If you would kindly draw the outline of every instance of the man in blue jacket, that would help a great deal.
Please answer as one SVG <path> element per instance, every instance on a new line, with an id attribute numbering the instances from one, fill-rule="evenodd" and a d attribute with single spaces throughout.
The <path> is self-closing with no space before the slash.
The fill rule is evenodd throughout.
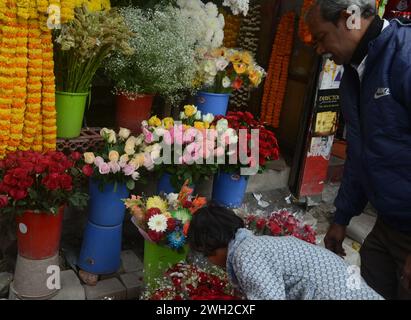
<path id="1" fill-rule="evenodd" d="M 347 127 L 347 158 L 342 183 L 335 203 L 336 209 L 334 221 L 325 238 L 325 246 L 339 255 L 345 255 L 342 244 L 346 234 L 346 228 L 352 217 L 360 215 L 369 201 L 378 211 L 377 223 L 361 248 L 361 269 L 362 275 L 369 285 L 387 299 L 411 299 L 411 24 L 397 20 L 389 22 L 377 17 L 374 0 L 317 0 L 307 15 L 307 23 L 312 33 L 317 53 L 321 55 L 329 55 L 338 65 L 344 65 L 344 74 L 340 88 L 342 112 Z M 357 14 L 352 14 L 352 8 Z"/>

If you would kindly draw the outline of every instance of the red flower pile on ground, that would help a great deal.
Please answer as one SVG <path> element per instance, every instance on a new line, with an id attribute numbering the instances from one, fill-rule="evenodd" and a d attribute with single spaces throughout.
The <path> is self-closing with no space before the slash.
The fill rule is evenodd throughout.
<path id="1" fill-rule="evenodd" d="M 151 300 L 240 300 L 241 298 L 235 295 L 235 291 L 230 285 L 225 272 L 216 268 L 211 271 L 205 271 L 193 265 L 178 263 L 167 271 L 163 279 L 159 281 L 157 288 L 154 291 L 145 293 L 144 298 Z"/>
<path id="2" fill-rule="evenodd" d="M 46 153 L 40 153 L 32 151 L 20 151 L 18 152 L 9 154 L 5 159 L 0 161 L 0 208 L 4 211 L 16 209 L 16 212 L 27 209 L 34 210 L 47 210 L 53 208 L 59 202 L 58 206 L 67 201 L 74 194 L 80 195 L 77 191 L 73 191 L 75 180 L 80 178 L 81 172 L 77 166 L 82 157 L 80 153 L 74 152 L 68 157 L 63 152 L 50 151 Z"/>
<path id="3" fill-rule="evenodd" d="M 295 237 L 313 244 L 316 244 L 316 234 L 312 227 L 303 223 L 287 210 L 283 210 L 274 212 L 268 217 L 261 217 L 254 215 L 250 215 L 245 218 L 246 227 L 258 235 L 283 236 L 293 236 Z"/>

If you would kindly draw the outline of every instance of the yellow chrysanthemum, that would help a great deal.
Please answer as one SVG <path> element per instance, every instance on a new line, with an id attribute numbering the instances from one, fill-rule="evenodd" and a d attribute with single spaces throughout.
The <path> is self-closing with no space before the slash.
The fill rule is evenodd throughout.
<path id="1" fill-rule="evenodd" d="M 242 62 L 248 65 L 251 65 L 253 61 L 253 58 L 251 54 L 247 51 L 246 51 L 242 53 L 241 60 Z"/>
<path id="2" fill-rule="evenodd" d="M 158 208 L 163 213 L 167 212 L 168 208 L 168 206 L 167 202 L 160 197 L 158 196 L 154 196 L 147 199 L 146 207 L 147 209 L 154 208 Z"/>

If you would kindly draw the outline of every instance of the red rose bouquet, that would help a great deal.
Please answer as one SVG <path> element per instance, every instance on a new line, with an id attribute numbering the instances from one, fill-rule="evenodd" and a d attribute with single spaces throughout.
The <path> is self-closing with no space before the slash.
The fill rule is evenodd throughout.
<path id="1" fill-rule="evenodd" d="M 149 290 L 143 294 L 143 299 L 152 300 L 241 300 L 242 298 L 236 295 L 234 288 L 230 284 L 228 280 L 227 275 L 223 270 L 216 267 L 211 267 L 210 270 L 203 270 L 193 265 L 179 263 L 168 270 L 165 274 L 163 278 L 158 280 L 158 284 L 155 289 Z"/>
<path id="2" fill-rule="evenodd" d="M 27 210 L 43 212 L 49 212 L 56 215 L 60 206 L 64 204 L 70 204 L 77 207 L 84 207 L 87 203 L 87 194 L 80 191 L 81 180 L 83 176 L 80 166 L 82 156 L 79 152 L 74 152 L 68 156 L 61 152 L 50 151 L 45 154 L 32 151 L 18 152 L 9 154 L 5 159 L 0 161 L 0 212 L 21 214 Z"/>
<path id="3" fill-rule="evenodd" d="M 268 217 L 264 217 L 255 215 L 247 215 L 245 218 L 246 227 L 258 235 L 283 236 L 293 236 L 295 237 L 313 244 L 316 244 L 316 233 L 310 225 L 305 224 L 294 216 L 293 214 L 286 210 L 282 210 L 271 213 Z"/>

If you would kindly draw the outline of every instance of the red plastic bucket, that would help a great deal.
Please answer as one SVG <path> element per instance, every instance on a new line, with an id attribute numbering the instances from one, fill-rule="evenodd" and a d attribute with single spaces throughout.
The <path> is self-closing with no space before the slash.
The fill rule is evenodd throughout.
<path id="1" fill-rule="evenodd" d="M 118 95 L 116 99 L 116 123 L 118 127 L 128 128 L 134 134 L 141 134 L 141 122 L 148 119 L 151 113 L 153 103 L 154 95 L 142 95 L 136 96 L 134 100 L 129 99 L 124 95 Z"/>
<path id="2" fill-rule="evenodd" d="M 17 216 L 17 230 L 18 252 L 21 256 L 28 259 L 37 260 L 49 258 L 55 255 L 58 250 L 61 236 L 64 206 L 59 208 L 59 213 L 55 215 L 44 213 L 35 213 L 31 211 L 27 211 L 21 216 Z"/>

